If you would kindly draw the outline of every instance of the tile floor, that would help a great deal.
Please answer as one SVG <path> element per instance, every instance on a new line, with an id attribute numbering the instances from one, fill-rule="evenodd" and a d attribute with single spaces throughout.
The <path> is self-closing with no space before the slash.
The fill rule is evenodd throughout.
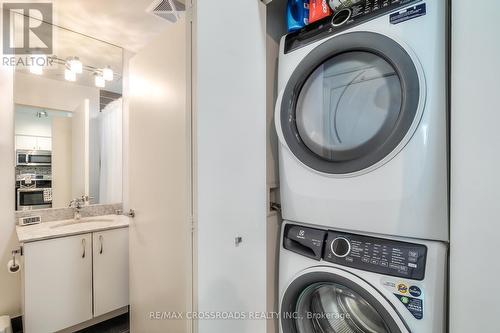
<path id="1" fill-rule="evenodd" d="M 81 330 L 75 333 L 130 333 L 129 324 L 129 314 L 127 313 L 120 316 L 111 319 L 88 328 Z"/>

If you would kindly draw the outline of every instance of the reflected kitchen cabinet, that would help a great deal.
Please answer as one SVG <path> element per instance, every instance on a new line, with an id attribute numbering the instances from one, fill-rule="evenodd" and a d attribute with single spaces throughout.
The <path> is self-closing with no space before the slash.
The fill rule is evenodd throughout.
<path id="1" fill-rule="evenodd" d="M 52 137 L 42 137 L 23 135 L 16 135 L 15 140 L 16 150 L 44 150 L 48 151 L 52 150 Z"/>

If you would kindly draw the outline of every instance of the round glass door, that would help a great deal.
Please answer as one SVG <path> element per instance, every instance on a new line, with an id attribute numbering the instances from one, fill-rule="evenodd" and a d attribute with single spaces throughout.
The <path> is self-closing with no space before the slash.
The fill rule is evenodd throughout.
<path id="1" fill-rule="evenodd" d="M 284 293 L 281 305 L 281 323 L 282 331 L 288 333 L 400 333 L 408 331 L 397 313 L 386 299 L 380 295 L 378 291 L 362 280 L 341 270 L 332 270 L 332 272 L 319 271 L 313 271 L 300 276 L 293 281 Z"/>
<path id="2" fill-rule="evenodd" d="M 330 59 L 317 68 L 306 81 L 299 95 L 296 110 L 296 121 L 298 132 L 305 145 L 315 154 L 329 161 L 336 162 L 351 160 L 362 157 L 370 149 L 376 149 L 377 144 L 389 137 L 400 115 L 402 98 L 401 83 L 397 74 L 392 66 L 379 56 L 366 52 L 348 52 Z"/>
<path id="3" fill-rule="evenodd" d="M 281 112 L 281 126 L 286 141 L 293 154 L 312 169 L 332 174 L 345 174 L 357 172 L 368 168 L 381 161 L 393 151 L 406 136 L 417 114 L 420 96 L 419 78 L 412 59 L 399 44 L 385 36 L 366 32 L 356 32 L 335 37 L 320 45 L 304 58 L 292 75 L 284 91 Z"/>
<path id="4" fill-rule="evenodd" d="M 323 333 L 389 333 L 390 331 L 383 319 L 376 309 L 357 293 L 343 285 L 331 283 L 319 283 L 310 286 L 303 291 L 299 297 L 296 308 L 297 314 L 300 319 L 296 319 L 297 333 L 310 333 L 314 332 Z"/>

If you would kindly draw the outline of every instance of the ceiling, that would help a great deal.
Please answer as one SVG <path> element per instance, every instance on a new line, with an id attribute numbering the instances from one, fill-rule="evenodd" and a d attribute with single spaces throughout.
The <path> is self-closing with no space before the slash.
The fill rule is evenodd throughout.
<path id="1" fill-rule="evenodd" d="M 110 66 L 115 72 L 114 80 L 106 83 L 105 90 L 121 94 L 122 90 L 123 49 L 135 53 L 143 47 L 153 38 L 171 24 L 167 21 L 146 12 L 147 8 L 152 5 L 153 0 L 136 0 L 132 1 L 114 0 L 53 0 L 54 22 L 56 26 L 53 30 L 53 54 L 60 59 L 65 59 L 77 55 L 84 65 L 99 68 Z M 43 77 L 58 80 L 64 80 L 64 64 L 54 64 L 44 68 Z M 94 87 L 94 76 L 92 71 L 84 71 L 83 74 L 78 75 L 76 84 Z M 21 72 L 29 72 L 28 67 L 18 66 L 17 70 Z"/>
<path id="2" fill-rule="evenodd" d="M 163 31 L 170 23 L 145 11 L 152 4 L 153 0 L 135 0 L 131 1 L 115 0 L 53 0 L 54 6 L 54 21 L 57 25 L 116 45 L 133 52 L 137 52 L 159 33 Z"/>

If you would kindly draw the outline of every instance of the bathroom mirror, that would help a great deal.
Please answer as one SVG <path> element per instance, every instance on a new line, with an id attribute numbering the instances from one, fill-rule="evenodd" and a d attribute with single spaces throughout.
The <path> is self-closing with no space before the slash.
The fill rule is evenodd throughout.
<path id="1" fill-rule="evenodd" d="M 14 77 L 15 125 L 15 183 L 16 211 L 67 207 L 73 198 L 87 196 L 91 204 L 112 204 L 122 202 L 122 83 L 123 51 L 120 47 L 53 25 L 53 54 L 32 53 L 26 62 L 18 63 Z"/>

